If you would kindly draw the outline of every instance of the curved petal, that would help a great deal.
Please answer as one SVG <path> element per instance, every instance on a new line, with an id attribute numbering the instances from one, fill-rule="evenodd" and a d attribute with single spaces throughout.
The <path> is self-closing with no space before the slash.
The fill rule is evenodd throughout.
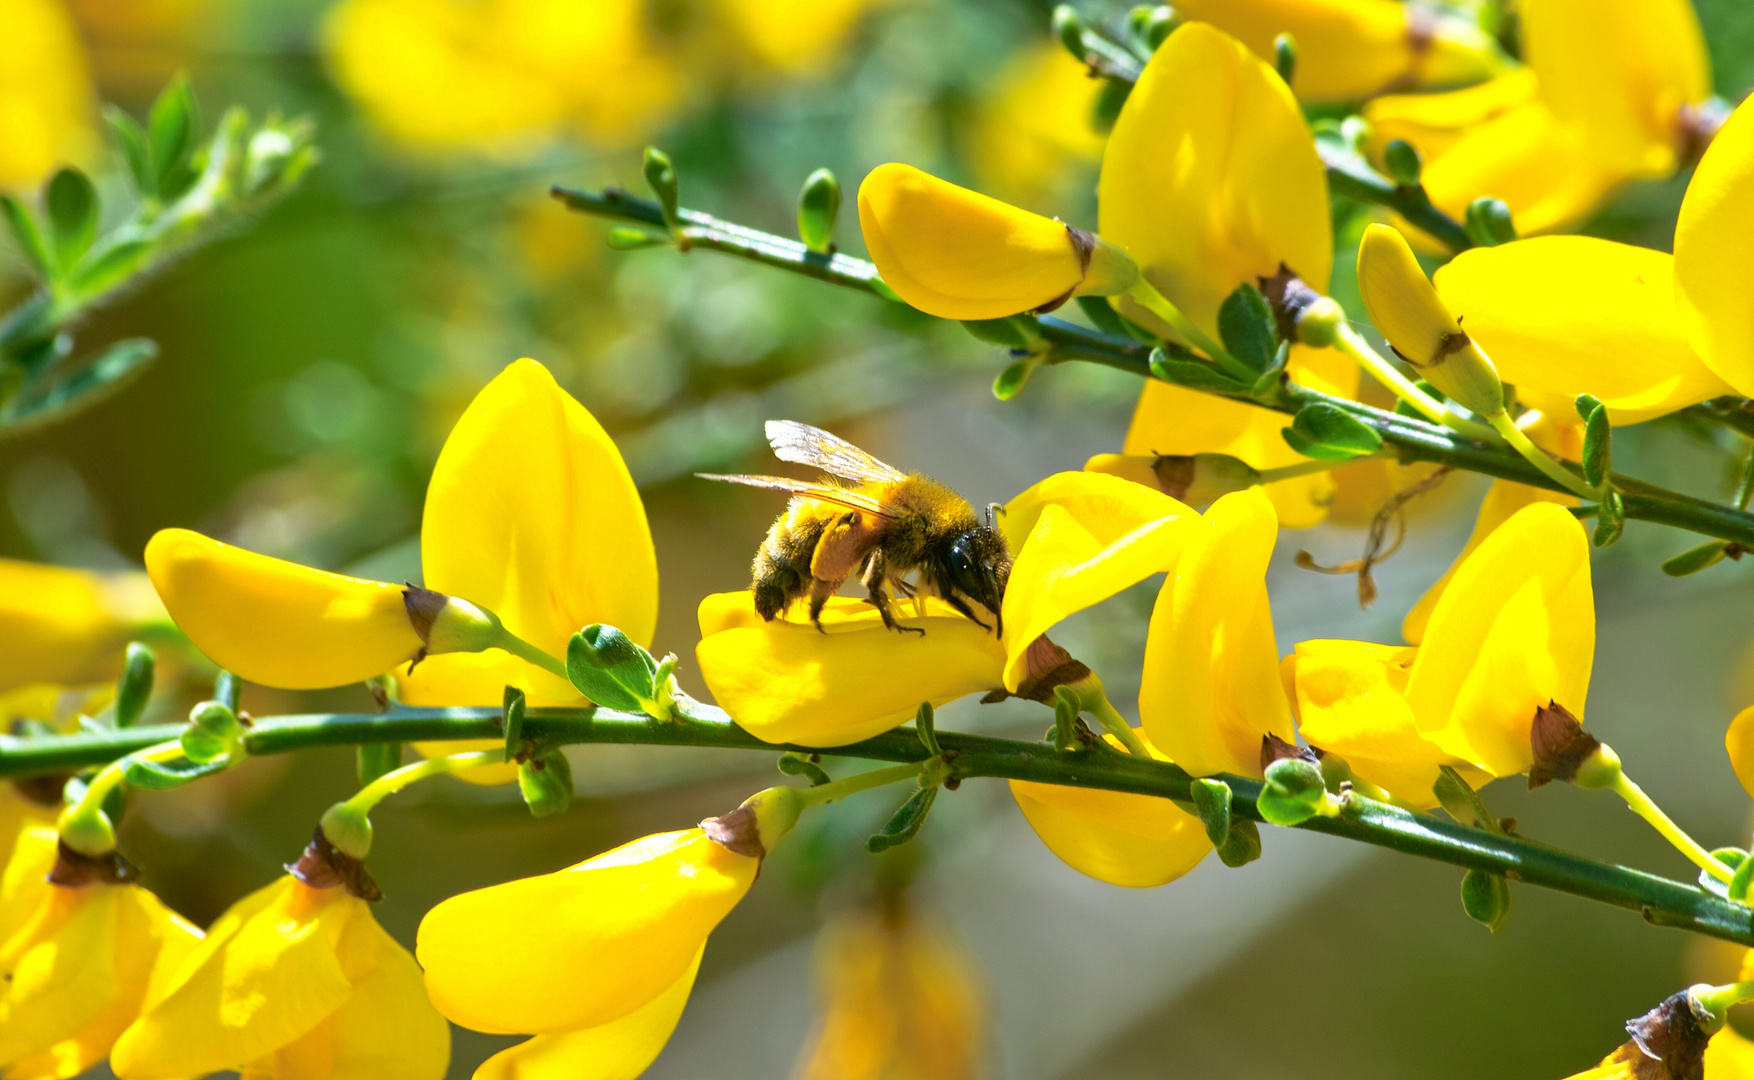
<path id="1" fill-rule="evenodd" d="M 1665 253 L 1590 237 L 1548 236 L 1466 251 L 1436 272 L 1434 282 L 1445 306 L 1463 320 L 1469 334 L 1490 357 L 1503 379 L 1516 386 L 1519 401 L 1554 417 L 1571 418 L 1577 394 L 1588 393 L 1604 402 L 1615 425 L 1636 423 L 1733 390 L 1701 363 L 1688 344 L 1675 313 L 1672 257 Z"/>
<path id="2" fill-rule="evenodd" d="M 37 909 L 50 886 L 45 879 L 56 863 L 59 837 L 52 819 L 32 823 L 24 821 L 16 831 L 0 882 L 0 945 L 4 945 Z"/>
<path id="3" fill-rule="evenodd" d="M 1186 23 L 1172 33 L 1146 65 L 1117 120 L 1106 147 L 1099 185 L 1100 233 L 1132 255 L 1143 276 L 1206 333 L 1215 333 L 1218 306 L 1238 285 L 1274 275 L 1286 264 L 1315 290 L 1326 291 L 1332 264 L 1332 237 L 1325 172 L 1299 105 L 1276 73 L 1233 38 L 1204 23 Z M 1122 301 L 1123 312 L 1143 325 L 1167 331 L 1162 322 L 1130 301 Z"/>
<path id="4" fill-rule="evenodd" d="M 616 1020 L 578 1031 L 538 1036 L 492 1056 L 477 1069 L 472 1080 L 634 1080 L 646 1070 L 662 1050 L 680 1020 L 696 978 L 704 945 L 684 972 L 674 983 L 649 1001 Z"/>
<path id="5" fill-rule="evenodd" d="M 1543 502 L 1518 511 L 1464 560 L 1433 611 L 1405 691 L 1422 733 L 1448 751 L 1500 777 L 1525 771 L 1532 762 L 1529 731 L 1536 709 L 1554 700 L 1582 719 L 1593 655 L 1595 621 L 1589 571 L 1589 544 L 1581 524 L 1563 507 Z"/>
<path id="6" fill-rule="evenodd" d="M 553 656 L 564 657 L 571 634 L 591 623 L 613 624 L 640 645 L 650 645 L 656 621 L 658 586 L 655 553 L 642 502 L 617 448 L 590 413 L 560 388 L 542 365 L 524 358 L 508 366 L 478 394 L 450 433 L 429 484 L 422 524 L 422 563 L 427 587 L 461 597 L 494 611 L 512 632 Z M 471 699 L 499 703 L 506 682 L 500 665 L 489 665 Z M 555 678 L 531 668 L 529 687 L 572 704 L 578 694 Z M 464 680 L 466 668 L 454 667 L 447 679 Z"/>
<path id="7" fill-rule="evenodd" d="M 4 992 L 0 996 L 0 1070 L 6 1070 L 77 1035 L 96 1020 L 125 991 L 118 966 L 123 942 L 119 930 L 126 887 L 94 885 L 77 889 L 52 886 L 44 892 L 32 917 L 0 949 L 0 968 Z"/>
<path id="8" fill-rule="evenodd" d="M 1037 215 L 937 178 L 906 164 L 889 163 L 872 170 L 861 184 L 858 197 L 859 218 L 866 245 L 885 282 L 911 306 L 939 317 L 968 320 L 1000 318 L 1041 307 L 1070 293 L 1084 278 L 1084 266 L 1064 223 Z"/>
<path id="9" fill-rule="evenodd" d="M 153 536 L 144 553 L 148 572 L 169 613 L 190 640 L 218 665 L 252 682 L 291 690 L 337 686 L 372 678 L 412 658 L 423 645 L 408 618 L 400 586 L 332 574 L 240 549 L 184 529 L 164 529 Z"/>
<path id="10" fill-rule="evenodd" d="M 1190 871 L 1213 849 L 1202 822 L 1169 799 L 1102 790 L 1011 780 L 1009 785 L 1016 802 L 1038 837 L 1057 857 L 1080 872 L 1107 883 L 1128 887 L 1150 887 L 1165 884 Z M 1168 761 L 1141 733 L 1141 739 L 1157 760 Z"/>
<path id="11" fill-rule="evenodd" d="M 1674 247 L 1676 300 L 1682 328 L 1703 363 L 1741 394 L 1754 393 L 1754 297 L 1745 286 L 1746 264 L 1741 239 L 1754 234 L 1754 108 L 1743 103 L 1718 132 L 1691 179 L 1677 219 Z"/>
<path id="12" fill-rule="evenodd" d="M 0 640 L 7 642 L 0 654 L 0 692 L 36 683 L 75 685 L 110 679 L 117 672 L 122 647 L 132 632 L 148 620 L 166 618 L 143 574 L 107 575 L 0 558 Z"/>
<path id="13" fill-rule="evenodd" d="M 760 860 L 731 852 L 697 828 L 645 837 L 562 871 L 456 895 L 433 908 L 421 922 L 416 947 L 433 1003 L 451 1020 L 482 1031 L 561 1033 L 593 1027 L 627 1015 L 671 988 L 697 957 L 709 933 L 742 897 L 754 880 Z M 541 911 L 544 933 L 530 933 L 529 916 Z"/>
<path id="14" fill-rule="evenodd" d="M 1283 32 L 1293 35 L 1299 54 L 1292 86 L 1301 101 L 1349 101 L 1364 100 L 1392 87 L 1476 82 L 1493 74 L 1504 62 L 1496 47 L 1475 27 L 1459 19 L 1436 17 L 1392 0 L 1183 0 L 1175 10 L 1187 18 L 1209 22 L 1242 41 L 1262 60 L 1273 61 L 1276 37 Z"/>
<path id="15" fill-rule="evenodd" d="M 1284 413 L 1222 399 L 1153 379 L 1146 381 L 1121 452 L 1130 455 L 1221 453 L 1236 457 L 1257 469 L 1269 469 L 1308 461 L 1286 443 L 1281 433 L 1289 423 Z M 1284 528 L 1303 528 L 1317 525 L 1325 518 L 1336 487 L 1333 477 L 1325 472 L 1279 481 L 1262 487 Z M 1351 399 L 1357 395 L 1358 369 L 1354 362 L 1336 351 L 1293 344 L 1287 369 L 1292 379 L 1302 386 Z"/>
<path id="16" fill-rule="evenodd" d="M 1585 135 L 1589 152 L 1611 170 L 1627 176 L 1662 177 L 1674 171 L 1684 139 L 1680 107 L 1702 101 L 1711 93 L 1711 78 L 1704 37 L 1690 0 L 1535 0 L 1520 10 L 1520 30 L 1525 58 L 1539 79 L 1542 98 L 1563 122 L 1578 126 Z"/>
<path id="17" fill-rule="evenodd" d="M 1754 1043 L 1730 1026 L 1726 1026 L 1710 1038 L 1704 1053 L 1704 1075 L 1714 1080 L 1754 1080 Z"/>
<path id="18" fill-rule="evenodd" d="M 1726 748 L 1733 768 L 1744 789 L 1754 798 L 1754 705 L 1737 713 L 1726 732 Z"/>
<path id="19" fill-rule="evenodd" d="M 1428 162 L 1440 156 L 1470 129 L 1538 98 L 1538 81 L 1532 69 L 1521 67 L 1479 85 L 1442 93 L 1383 95 L 1364 104 L 1363 114 L 1369 122 L 1369 153 L 1379 161 L 1388 143 L 1399 138 L 1417 147 Z"/>
<path id="20" fill-rule="evenodd" d="M 823 610 L 823 629 L 785 617 L 713 630 L 728 621 L 723 609 L 739 597 L 753 615 L 753 595 L 743 592 L 710 597 L 702 605 L 702 639 L 695 648 L 701 674 L 716 701 L 739 725 L 765 741 L 828 747 L 866 739 L 912 718 L 923 700 L 938 705 L 974 693 L 1002 687 L 1005 646 L 992 633 L 935 600 L 925 604 L 926 617 L 906 617 L 907 603 L 898 605 L 897 620 L 902 626 L 923 629 L 924 634 L 887 630 L 873 607 L 847 597 Z"/>
<path id="21" fill-rule="evenodd" d="M 1199 517 L 1178 501 L 1136 483 L 1100 473 L 1062 473 L 1037 484 L 1009 504 L 1002 519 L 1008 542 L 1023 521 L 1032 521 L 1024 538 L 1013 548 L 1017 553 L 1004 594 L 1004 621 L 1007 628 L 1004 685 L 1013 692 L 1026 675 L 1026 651 L 1036 638 L 1070 615 L 1098 603 L 1166 568 L 1175 560 L 1187 527 Z"/>
<path id="22" fill-rule="evenodd" d="M 1223 772 L 1260 776 L 1260 741 L 1269 732 L 1289 741 L 1295 737 L 1280 677 L 1264 576 L 1278 530 L 1271 505 L 1257 489 L 1227 495 L 1215 502 L 1189 537 L 1155 604 L 1150 624 L 1139 696 L 1140 715 L 1151 742 L 1190 773 L 1201 777 Z"/>

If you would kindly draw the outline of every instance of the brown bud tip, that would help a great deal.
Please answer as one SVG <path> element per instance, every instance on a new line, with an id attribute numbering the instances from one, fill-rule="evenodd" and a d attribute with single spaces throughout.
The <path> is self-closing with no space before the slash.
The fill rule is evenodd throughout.
<path id="1" fill-rule="evenodd" d="M 405 606 L 410 621 L 418 636 L 430 646 L 430 636 L 433 624 L 443 610 L 449 598 L 446 594 L 408 584 L 403 591 Z"/>
<path id="2" fill-rule="evenodd" d="M 1089 677 L 1091 673 L 1088 667 L 1070 656 L 1068 652 L 1043 635 L 1029 645 L 1025 654 L 1026 672 L 1014 696 L 1040 702 L 1052 706 L 1056 700 L 1055 687 L 1076 684 Z"/>
<path id="3" fill-rule="evenodd" d="M 1694 1012 L 1687 991 L 1673 995 L 1647 1014 L 1627 1022 L 1626 1028 L 1631 1038 L 1604 1061 L 1602 1065 L 1623 1065 L 1630 1080 L 1704 1080 L 1703 1059 L 1709 1036 Z"/>
<path id="4" fill-rule="evenodd" d="M 1160 455 L 1154 460 L 1152 468 L 1161 489 L 1173 499 L 1183 500 L 1196 475 L 1196 459 L 1190 455 Z"/>
<path id="5" fill-rule="evenodd" d="M 113 851 L 97 856 L 84 855 L 67 846 L 66 842 L 59 842 L 57 850 L 57 859 L 46 879 L 49 884 L 62 887 L 75 888 L 95 883 L 110 884 L 125 884 L 138 879 L 138 870 L 117 852 Z"/>
<path id="6" fill-rule="evenodd" d="M 1584 731 L 1580 723 L 1567 709 L 1551 700 L 1548 705 L 1537 709 L 1531 728 L 1530 736 L 1534 762 L 1528 773 L 1528 787 L 1533 789 L 1552 781 L 1573 782 L 1579 769 L 1603 745 L 1598 740 Z"/>
<path id="7" fill-rule="evenodd" d="M 1288 758 L 1299 758 L 1319 767 L 1320 763 L 1319 756 L 1312 748 L 1298 745 L 1279 738 L 1271 733 L 1263 734 L 1260 756 L 1260 764 L 1263 771 L 1274 762 Z"/>
<path id="8" fill-rule="evenodd" d="M 734 853 L 758 859 L 764 859 L 766 850 L 761 840 L 758 820 L 754 808 L 746 805 L 723 815 L 703 820 L 700 825 L 708 837 Z"/>
<path id="9" fill-rule="evenodd" d="M 298 861 L 285 867 L 286 871 L 310 888 L 345 887 L 350 894 L 369 903 L 382 901 L 381 891 L 364 867 L 363 862 L 344 854 L 328 840 L 320 826 L 315 831 L 313 838 Z"/>
<path id="10" fill-rule="evenodd" d="M 1264 297 L 1273 311 L 1277 330 L 1282 340 L 1297 340 L 1297 321 L 1308 307 L 1322 298 L 1321 294 L 1306 283 L 1288 266 L 1281 262 L 1278 272 L 1271 277 L 1258 277 L 1258 284 Z"/>
<path id="11" fill-rule="evenodd" d="M 1090 233 L 1070 225 L 1065 225 L 1069 240 L 1078 259 L 1082 270 L 1087 271 L 1096 247 L 1096 237 Z"/>

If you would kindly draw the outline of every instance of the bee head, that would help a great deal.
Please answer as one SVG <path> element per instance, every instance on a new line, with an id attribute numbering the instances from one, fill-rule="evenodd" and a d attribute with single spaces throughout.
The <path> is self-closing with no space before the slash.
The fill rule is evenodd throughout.
<path id="1" fill-rule="evenodd" d="M 956 537 L 939 562 L 936 575 L 941 590 L 952 589 L 987 607 L 998 621 L 997 632 L 1003 634 L 1001 608 L 1005 588 L 1011 567 L 1011 557 L 1001 534 L 988 526 L 978 526 Z"/>

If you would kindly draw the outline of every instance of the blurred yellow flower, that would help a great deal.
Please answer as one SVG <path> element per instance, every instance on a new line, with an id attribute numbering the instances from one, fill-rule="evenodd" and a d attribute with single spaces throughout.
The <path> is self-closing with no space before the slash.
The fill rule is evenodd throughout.
<path id="1" fill-rule="evenodd" d="M 9 784 L 4 795 L 0 795 L 0 811 L 5 817 L 0 822 L 0 854 L 3 873 L 0 877 L 0 944 L 4 944 L 35 912 L 43 896 L 51 887 L 45 880 L 56 864 L 60 836 L 55 826 L 59 807 L 39 804 Z"/>
<path id="2" fill-rule="evenodd" d="M 1217 311 L 1225 298 L 1242 283 L 1258 284 L 1288 268 L 1318 293 L 1328 288 L 1333 244 L 1325 173 L 1299 105 L 1274 71 L 1234 39 L 1202 23 L 1190 23 L 1174 31 L 1149 62 L 1118 118 L 1105 150 L 1099 187 L 1100 232 L 1133 256 L 1142 276 L 1208 336 L 1216 336 Z M 1225 453 L 1261 470 L 1307 461 L 1283 441 L 1283 416 L 1153 380 L 1146 384 L 1123 447 L 1124 455 Z M 1282 481 L 1266 488 L 1282 523 L 1292 528 L 1316 524 L 1324 517 L 1334 481 L 1324 472 Z M 1288 368 L 1301 385 L 1348 398 L 1357 393 L 1357 366 L 1338 352 L 1293 345 Z M 1170 338 L 1178 337 L 1163 321 L 1127 297 L 1116 305 L 1129 318 Z"/>
<path id="3" fill-rule="evenodd" d="M 1227 495 L 1213 503 L 1187 537 L 1158 597 L 1150 621 L 1138 702 L 1143 728 L 1152 745 L 1194 776 L 1228 773 L 1261 776 L 1261 745 L 1266 734 L 1294 742 L 1291 712 L 1277 675 L 1278 658 L 1264 577 L 1278 531 L 1273 506 L 1259 488 Z"/>
<path id="4" fill-rule="evenodd" d="M 1275 58 L 1275 40 L 1280 34 L 1291 33 L 1298 50 L 1292 88 L 1303 101 L 1353 101 L 1417 86 L 1450 86 L 1473 83 L 1497 74 L 1509 64 L 1494 41 L 1470 20 L 1423 5 L 1386 0 L 1185 0 L 1174 7 L 1184 17 L 1209 22 L 1245 43 L 1258 57 L 1270 62 Z"/>
<path id="5" fill-rule="evenodd" d="M 1340 755 L 1365 779 L 1416 805 L 1432 806 L 1431 784 L 1440 764 L 1464 763 L 1491 777 L 1527 772 L 1533 761 L 1529 732 L 1537 709 L 1555 701 L 1581 720 L 1593 658 L 1595 620 L 1589 570 L 1589 546 L 1582 527 L 1564 507 L 1542 502 L 1519 509 L 1460 562 L 1432 609 L 1417 646 L 1404 648 L 1351 641 L 1304 641 L 1286 662 L 1285 675 L 1297 698 L 1300 730 L 1311 745 Z"/>
<path id="6" fill-rule="evenodd" d="M 288 875 L 238 901 L 212 925 L 206 938 L 154 993 L 152 1002 L 116 1043 L 110 1064 L 121 1080 L 163 1080 L 235 1069 L 247 1076 L 288 1080 L 360 1080 L 392 1076 L 402 1080 L 439 1080 L 449 1060 L 449 1028 L 427 999 L 415 959 L 379 926 L 368 905 L 339 885 L 316 889 Z"/>
<path id="7" fill-rule="evenodd" d="M 117 874 L 99 872 L 78 884 L 49 884 L 37 891 L 35 907 L 0 948 L 0 1071 L 17 1080 L 60 1080 L 80 1074 L 108 1056 L 114 1043 L 147 1003 L 156 998 L 181 963 L 196 949 L 202 936 L 143 887 L 116 882 Z"/>
<path id="8" fill-rule="evenodd" d="M 839 55 L 862 15 L 885 0 L 716 0 L 715 6 L 734 31 L 736 37 L 759 63 L 792 77 L 819 73 Z"/>
<path id="9" fill-rule="evenodd" d="M 0 640 L 6 643 L 0 654 L 0 693 L 36 684 L 65 685 L 88 684 L 111 678 L 119 671 L 122 651 L 131 637 L 168 619 L 145 575 L 138 573 L 99 573 L 0 559 Z"/>
<path id="10" fill-rule="evenodd" d="M 1629 180 L 1669 176 L 1686 160 L 1703 134 L 1697 109 L 1712 92 L 1704 38 L 1689 0 L 1529 0 L 1518 7 L 1523 54 L 1533 75 L 1511 75 L 1494 88 L 1420 97 L 1384 97 L 1365 106 L 1375 153 L 1394 137 L 1409 140 L 1425 157 L 1423 181 L 1434 205 L 1460 219 L 1473 199 L 1488 195 L 1506 201 L 1523 236 L 1563 229 L 1586 218 Z"/>
<path id="11" fill-rule="evenodd" d="M 0 38 L 0 190 L 20 190 L 41 183 L 57 166 L 84 157 L 93 140 L 90 131 L 94 102 L 84 51 L 77 28 L 59 0 L 0 0 L 0 24 L 6 31 Z"/>
<path id="12" fill-rule="evenodd" d="M 1699 358 L 1711 371 L 1744 395 L 1754 390 L 1754 301 L 1744 287 L 1746 272 L 1736 246 L 1754 225 L 1754 110 L 1744 104 L 1730 117 L 1705 154 L 1689 184 L 1677 221 L 1674 246 L 1675 299 L 1681 327 Z"/>
<path id="13" fill-rule="evenodd" d="M 942 932 L 921 923 L 919 918 L 900 906 L 883 912 L 842 917 L 823 929 L 817 948 L 817 978 L 822 1007 L 817 1026 L 790 1075 L 793 1080 L 973 1080 L 980 1075 L 985 1032 L 983 999 L 971 959 Z"/>
<path id="14" fill-rule="evenodd" d="M 969 158 L 982 187 L 1025 207 L 1056 206 L 1080 173 L 1079 164 L 1100 160 L 1105 140 L 1091 126 L 1094 109 L 1103 84 L 1056 42 L 1044 42 L 1019 51 L 1004 68 L 980 104 L 975 117 Z"/>
<path id="15" fill-rule="evenodd" d="M 100 82 L 113 94 L 120 88 L 126 95 L 150 98 L 180 69 L 187 66 L 201 46 L 210 44 L 230 13 L 240 6 L 229 0 L 65 0 L 90 45 L 91 62 Z"/>

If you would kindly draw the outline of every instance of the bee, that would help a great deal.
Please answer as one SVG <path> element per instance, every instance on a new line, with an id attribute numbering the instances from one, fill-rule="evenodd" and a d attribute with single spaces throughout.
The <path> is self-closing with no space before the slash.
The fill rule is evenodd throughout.
<path id="1" fill-rule="evenodd" d="M 1012 561 L 1003 536 L 988 523 L 981 525 L 971 504 L 949 488 L 918 473 L 903 473 L 842 439 L 814 427 L 791 421 L 769 421 L 764 430 L 778 459 L 813 466 L 846 483 L 802 481 L 776 476 L 696 474 L 704 478 L 790 492 L 793 496 L 785 512 L 774 522 L 754 559 L 752 588 L 757 611 L 770 622 L 799 598 L 809 596 L 809 618 L 821 630 L 820 614 L 827 601 L 855 571 L 887 629 L 923 633 L 923 628 L 899 626 L 892 614 L 888 589 L 907 599 L 922 587 L 983 628 L 993 630 L 970 605 L 985 607 L 1002 634 L 1001 604 Z M 906 576 L 917 571 L 918 585 L 908 583 Z"/>

